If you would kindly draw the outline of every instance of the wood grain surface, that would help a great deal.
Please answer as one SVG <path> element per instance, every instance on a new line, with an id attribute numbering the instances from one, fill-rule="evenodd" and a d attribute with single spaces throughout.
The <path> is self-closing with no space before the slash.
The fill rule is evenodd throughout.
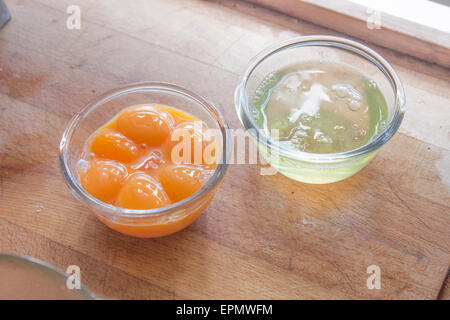
<path id="1" fill-rule="evenodd" d="M 320 0 L 279 0 L 275 1 L 269 0 L 244 0 L 246 1 L 270 8 L 279 12 L 348 34 L 364 39 L 399 52 L 408 54 L 418 58 L 440 64 L 445 67 L 450 67 L 450 37 L 447 32 L 433 28 L 383 12 L 377 12 L 373 9 L 351 1 L 343 0 L 338 1 Z M 422 14 L 436 18 L 434 12 L 423 12 Z M 377 20 L 379 24 L 377 29 L 373 20 Z M 372 24 L 369 29 L 368 22 L 370 17 Z M 414 7 L 413 11 L 421 10 Z M 434 9 L 439 11 L 443 9 Z"/>
<path id="2" fill-rule="evenodd" d="M 311 185 L 294 182 L 281 175 L 261 176 L 257 165 L 232 165 L 211 205 L 193 225 L 174 235 L 158 239 L 135 239 L 110 230 L 96 219 L 68 190 L 59 169 L 58 158 L 59 140 L 70 117 L 97 94 L 129 82 L 148 80 L 170 81 L 192 89 L 214 103 L 222 112 L 232 128 L 241 128 L 234 110 L 233 93 L 239 77 L 249 59 L 270 43 L 297 35 L 338 33 L 314 25 L 235 1 L 153 0 L 122 1 L 116 0 L 5 0 L 13 18 L 0 32 L 0 251 L 31 255 L 64 270 L 74 263 L 81 267 L 82 282 L 97 294 L 113 298 L 188 299 L 235 298 L 320 299 L 423 299 L 450 298 L 445 284 L 450 262 L 450 71 L 389 50 L 371 46 L 393 64 L 404 84 L 407 98 L 407 112 L 400 131 L 379 153 L 370 165 L 349 179 L 331 185 Z M 73 3 L 81 7 L 81 30 L 66 29 L 67 7 Z M 381 290 L 369 290 L 366 285 L 369 265 L 378 265 L 381 270 Z"/>

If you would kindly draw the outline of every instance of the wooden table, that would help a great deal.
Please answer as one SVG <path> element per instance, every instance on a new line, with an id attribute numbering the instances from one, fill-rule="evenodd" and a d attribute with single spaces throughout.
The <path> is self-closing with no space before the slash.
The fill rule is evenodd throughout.
<path id="1" fill-rule="evenodd" d="M 297 35 L 335 32 L 235 1 L 147 0 L 132 1 L 106 0 L 6 0 L 13 18 L 0 32 L 0 250 L 35 256 L 63 270 L 73 264 L 81 266 L 82 282 L 98 294 L 116 298 L 222 298 L 341 299 L 350 298 L 423 299 L 450 298 L 449 291 L 445 285 L 450 262 L 450 84 L 450 71 L 383 48 L 374 47 L 394 65 L 404 83 L 408 102 L 406 116 L 399 133 L 385 146 L 370 165 L 348 180 L 328 185 L 311 185 L 294 182 L 281 175 L 261 176 L 257 165 L 232 165 L 211 205 L 196 223 L 176 235 L 158 239 L 134 239 L 108 229 L 71 195 L 60 173 L 57 154 L 60 137 L 70 117 L 97 94 L 126 83 L 145 80 L 159 80 L 173 82 L 196 91 L 214 103 L 223 113 L 232 128 L 241 128 L 234 111 L 233 92 L 239 76 L 249 59 L 271 42 Z M 81 30 L 66 29 L 67 7 L 75 3 L 81 7 Z M 381 290 L 369 290 L 366 285 L 369 265 L 378 265 L 381 270 Z"/>

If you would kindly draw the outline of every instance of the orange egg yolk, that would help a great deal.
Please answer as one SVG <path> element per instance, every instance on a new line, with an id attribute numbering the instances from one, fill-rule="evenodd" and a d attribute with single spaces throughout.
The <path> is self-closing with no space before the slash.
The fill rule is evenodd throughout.
<path id="1" fill-rule="evenodd" d="M 98 132 L 94 137 L 92 141 L 90 149 L 94 154 L 100 158 L 104 158 L 112 160 L 116 160 L 120 162 L 129 162 L 137 159 L 138 155 L 138 149 L 135 143 L 130 140 L 117 131 L 113 129 L 105 129 Z"/>
<path id="2" fill-rule="evenodd" d="M 208 163 L 208 158 L 210 155 L 204 152 L 209 143 L 206 138 L 205 133 L 205 128 L 199 125 L 200 121 L 196 123 L 192 122 L 183 122 L 174 129 L 171 141 L 171 156 L 174 162 L 180 164 L 203 164 Z"/>
<path id="3" fill-rule="evenodd" d="M 174 119 L 169 113 L 151 106 L 144 106 L 136 108 L 131 108 L 124 111 L 118 116 L 116 121 L 117 129 L 126 136 L 136 142 L 140 143 L 144 143 L 149 146 L 154 146 L 159 145 L 165 140 L 170 137 L 172 127 L 174 123 Z"/>
<path id="4" fill-rule="evenodd" d="M 90 161 L 89 168 L 80 174 L 80 181 L 84 189 L 93 196 L 104 202 L 112 203 L 119 192 L 122 184 L 125 180 L 127 176 L 127 170 L 125 166 L 117 162 L 93 160 L 94 161 Z"/>
<path id="5" fill-rule="evenodd" d="M 129 177 L 123 186 L 119 193 L 116 204 L 117 206 L 132 209 L 150 209 L 157 208 L 169 205 L 170 201 L 160 184 L 157 180 L 143 173 L 141 174 L 135 174 Z"/>
<path id="6" fill-rule="evenodd" d="M 121 207 L 131 209 L 152 209 L 166 206 L 184 199 L 201 189 L 205 181 L 204 177 L 210 176 L 218 164 L 214 163 L 204 163 L 203 152 L 210 142 L 206 141 L 205 134 L 206 127 L 203 123 L 194 117 L 178 109 L 161 105 L 139 105 L 127 108 L 114 117 L 110 122 L 98 129 L 86 143 L 84 150 L 80 155 L 80 162 L 87 164 L 79 167 L 80 181 L 84 189 L 93 196 L 102 201 Z M 175 161 L 187 150 L 188 154 L 184 161 Z M 181 139 L 185 139 L 188 149 L 180 148 Z M 179 129 L 184 130 L 179 139 L 173 139 Z M 178 154 L 178 158 L 173 156 Z"/>
<path id="7" fill-rule="evenodd" d="M 160 176 L 160 180 L 163 187 L 166 192 L 172 201 L 177 202 L 182 200 L 188 197 L 193 194 L 200 189 L 201 189 L 202 185 L 201 181 L 202 171 L 198 169 L 194 168 L 179 166 L 168 166 L 161 172 Z"/>

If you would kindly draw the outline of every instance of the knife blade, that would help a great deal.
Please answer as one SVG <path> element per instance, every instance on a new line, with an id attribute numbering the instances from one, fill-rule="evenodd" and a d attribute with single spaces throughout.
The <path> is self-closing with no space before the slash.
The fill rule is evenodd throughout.
<path id="1" fill-rule="evenodd" d="M 0 30 L 11 18 L 11 16 L 3 0 L 0 0 Z"/>

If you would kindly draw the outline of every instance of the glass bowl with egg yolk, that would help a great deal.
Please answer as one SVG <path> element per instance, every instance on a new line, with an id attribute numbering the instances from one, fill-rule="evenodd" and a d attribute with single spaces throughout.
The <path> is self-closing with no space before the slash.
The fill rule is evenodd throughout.
<path id="1" fill-rule="evenodd" d="M 191 224 L 205 209 L 211 201 L 226 172 L 231 140 L 225 121 L 217 109 L 200 96 L 186 89 L 173 84 L 157 82 L 146 82 L 128 85 L 103 94 L 91 102 L 74 116 L 66 128 L 60 143 L 60 165 L 67 184 L 72 193 L 88 207 L 100 221 L 115 230 L 128 235 L 145 238 L 165 236 L 181 230 Z M 209 128 L 214 134 L 207 134 Z"/>

